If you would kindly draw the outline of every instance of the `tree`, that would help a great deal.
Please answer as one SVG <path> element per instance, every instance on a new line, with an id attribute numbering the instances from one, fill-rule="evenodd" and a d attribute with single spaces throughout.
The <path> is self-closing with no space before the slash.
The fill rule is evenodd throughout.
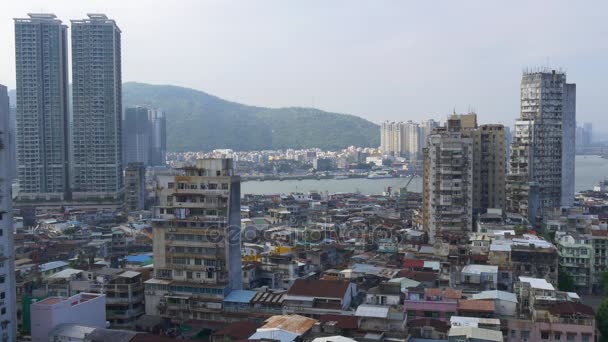
<path id="1" fill-rule="evenodd" d="M 602 272 L 600 275 L 600 281 L 599 279 L 600 286 L 605 296 L 608 296 L 608 272 Z"/>
<path id="2" fill-rule="evenodd" d="M 558 271 L 558 289 L 561 291 L 569 292 L 573 292 L 575 289 L 575 282 L 573 276 L 566 271 L 565 269 L 561 268 Z"/>
<path id="3" fill-rule="evenodd" d="M 601 334 L 600 341 L 604 342 L 608 342 L 608 298 L 605 298 L 600 304 L 597 310 L 596 316 L 597 324 L 597 328 Z"/>

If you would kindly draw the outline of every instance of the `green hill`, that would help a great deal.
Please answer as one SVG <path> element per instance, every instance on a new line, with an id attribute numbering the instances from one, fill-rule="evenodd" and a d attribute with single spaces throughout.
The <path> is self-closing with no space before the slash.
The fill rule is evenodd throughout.
<path id="1" fill-rule="evenodd" d="M 147 105 L 164 109 L 167 116 L 167 135 L 169 151 L 198 151 L 219 148 L 228 148 L 244 151 L 249 150 L 299 148 L 317 148 L 335 150 L 351 146 L 374 147 L 379 145 L 379 126 L 367 120 L 351 115 L 332 113 L 310 108 L 293 107 L 283 108 L 267 108 L 250 106 L 228 101 L 197 90 L 169 85 L 153 85 L 133 82 L 123 83 L 123 108 L 136 105 Z M 15 103 L 15 91 L 11 90 L 9 94 L 11 98 L 11 104 Z"/>
<path id="2" fill-rule="evenodd" d="M 123 84 L 123 107 L 138 105 L 146 105 L 162 108 L 167 114 L 167 128 L 168 150 L 173 151 L 189 151 L 208 150 L 216 148 L 230 148 L 236 150 L 250 150 L 318 147 L 324 149 L 338 149 L 353 145 L 358 146 L 379 146 L 379 128 L 376 124 L 352 115 L 332 113 L 310 108 L 291 107 L 287 108 L 266 108 L 250 106 L 224 100 L 197 90 L 167 85 L 154 85 L 130 82 Z"/>

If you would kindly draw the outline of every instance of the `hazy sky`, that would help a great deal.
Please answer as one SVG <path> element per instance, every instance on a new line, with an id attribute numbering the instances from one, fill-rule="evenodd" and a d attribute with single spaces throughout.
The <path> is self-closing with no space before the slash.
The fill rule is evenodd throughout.
<path id="1" fill-rule="evenodd" d="M 116 20 L 122 30 L 123 80 L 177 85 L 199 89 L 226 99 L 259 106 L 314 106 L 325 110 L 359 115 L 375 122 L 386 120 L 419 120 L 429 117 L 442 119 L 455 108 L 459 113 L 474 107 L 482 122 L 501 122 L 510 125 L 518 115 L 520 78 L 523 68 L 548 65 L 566 69 L 569 82 L 577 83 L 577 112 L 579 122 L 592 120 L 598 129 L 608 130 L 605 118 L 608 113 L 608 1 L 379 1 L 279 0 L 275 1 L 131 0 L 0 0 L 0 46 L 4 47 L 0 60 L 0 83 L 15 87 L 13 17 L 25 17 L 28 12 L 53 12 L 69 26 L 69 20 L 83 18 L 87 13 L 101 12 Z"/>

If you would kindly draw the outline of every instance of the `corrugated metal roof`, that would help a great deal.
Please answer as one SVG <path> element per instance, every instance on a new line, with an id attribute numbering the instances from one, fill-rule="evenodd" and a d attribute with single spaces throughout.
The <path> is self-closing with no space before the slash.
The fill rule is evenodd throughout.
<path id="1" fill-rule="evenodd" d="M 554 291 L 555 289 L 552 284 L 548 283 L 545 279 L 539 278 L 535 278 L 519 276 L 519 281 L 522 282 L 529 283 L 532 288 L 538 289 L 549 290 Z"/>
<path id="2" fill-rule="evenodd" d="M 509 292 L 496 290 L 491 290 L 493 291 L 483 291 L 479 293 L 475 294 L 473 294 L 472 299 L 476 300 L 491 299 L 496 299 L 517 303 L 517 298 L 515 294 Z"/>
<path id="3" fill-rule="evenodd" d="M 360 304 L 357 308 L 355 316 L 362 317 L 366 317 L 387 318 L 388 316 L 389 310 L 388 306 L 373 305 L 365 304 Z"/>
<path id="4" fill-rule="evenodd" d="M 229 294 L 224 300 L 225 302 L 244 303 L 248 303 L 259 293 L 255 291 L 243 290 L 234 290 L 229 293 Z"/>

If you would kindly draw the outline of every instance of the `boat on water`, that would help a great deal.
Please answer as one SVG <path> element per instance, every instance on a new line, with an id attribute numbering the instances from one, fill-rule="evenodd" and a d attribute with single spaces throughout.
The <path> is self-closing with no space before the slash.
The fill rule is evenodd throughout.
<path id="1" fill-rule="evenodd" d="M 383 171 L 379 171 L 371 172 L 370 173 L 367 177 L 369 179 L 378 179 L 389 178 L 393 178 L 393 175 L 387 171 L 381 170 Z"/>
<path id="2" fill-rule="evenodd" d="M 333 178 L 337 180 L 342 180 L 350 178 L 346 175 L 338 175 Z"/>

